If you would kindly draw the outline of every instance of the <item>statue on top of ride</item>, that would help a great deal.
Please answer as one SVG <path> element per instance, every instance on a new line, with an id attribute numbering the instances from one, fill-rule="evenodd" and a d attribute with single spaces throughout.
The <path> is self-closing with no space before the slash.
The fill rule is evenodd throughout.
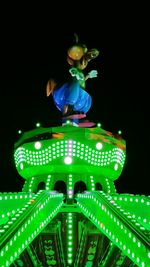
<path id="1" fill-rule="evenodd" d="M 46 89 L 46 93 L 47 97 L 52 94 L 54 102 L 57 108 L 62 112 L 62 116 L 65 117 L 76 114 L 86 114 L 90 108 L 92 103 L 92 99 L 90 95 L 86 90 L 86 80 L 89 78 L 93 78 L 97 77 L 97 70 L 91 70 L 86 76 L 83 71 L 91 60 L 96 58 L 99 54 L 98 50 L 94 48 L 89 50 L 85 45 L 79 43 L 78 37 L 79 36 L 75 35 L 75 44 L 68 49 L 67 54 L 67 61 L 71 67 L 69 70 L 70 75 L 70 79 L 65 83 L 61 86 L 58 86 L 56 81 L 54 79 L 50 79 L 47 83 Z"/>

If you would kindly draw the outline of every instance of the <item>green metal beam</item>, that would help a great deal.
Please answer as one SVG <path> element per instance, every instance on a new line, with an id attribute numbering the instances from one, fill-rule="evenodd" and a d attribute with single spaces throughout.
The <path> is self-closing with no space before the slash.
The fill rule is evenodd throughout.
<path id="1" fill-rule="evenodd" d="M 9 265 L 14 262 L 17 257 L 24 251 L 34 239 L 57 214 L 59 211 L 63 203 L 63 194 L 58 194 L 48 191 L 39 191 L 32 200 L 26 203 L 22 210 L 18 211 L 4 226 L 3 232 L 1 232 L 0 241 L 0 249 L 1 267 L 11 266 Z"/>
<path id="2" fill-rule="evenodd" d="M 125 255 L 129 257 L 137 266 L 141 267 L 145 267 L 150 266 L 150 240 L 143 229 L 141 225 L 137 224 L 135 219 L 131 218 L 126 212 L 122 211 L 121 207 L 117 205 L 113 200 L 113 203 L 111 197 L 103 192 L 96 192 L 82 194 L 78 194 L 76 198 L 77 202 L 83 213 L 87 217 L 94 223 L 99 230 L 103 233 L 119 248 L 123 251 Z"/>

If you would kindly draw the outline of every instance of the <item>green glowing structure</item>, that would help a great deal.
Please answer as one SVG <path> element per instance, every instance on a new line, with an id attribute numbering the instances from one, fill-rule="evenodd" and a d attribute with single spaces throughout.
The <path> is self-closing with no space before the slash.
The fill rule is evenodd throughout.
<path id="1" fill-rule="evenodd" d="M 123 169 L 126 158 L 126 146 L 125 142 L 120 135 L 114 135 L 98 126 L 91 128 L 82 128 L 71 125 L 71 123 L 67 123 L 64 126 L 45 128 L 40 127 L 22 134 L 15 145 L 14 154 L 15 165 L 19 174 L 26 180 L 21 193 L 0 193 L 0 267 L 7 267 L 5 266 L 17 267 L 21 266 L 28 267 L 49 267 L 53 266 L 64 267 L 93 267 L 129 267 L 133 266 L 146 267 L 150 267 L 150 200 L 149 196 L 142 195 L 120 194 L 116 192 L 114 182 L 120 175 Z"/>

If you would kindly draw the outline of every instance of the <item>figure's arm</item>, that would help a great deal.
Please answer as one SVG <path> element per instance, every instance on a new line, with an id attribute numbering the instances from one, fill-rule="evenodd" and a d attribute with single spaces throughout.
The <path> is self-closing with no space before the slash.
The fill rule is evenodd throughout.
<path id="1" fill-rule="evenodd" d="M 76 77 L 77 80 L 85 80 L 84 74 L 76 68 L 75 67 L 71 67 L 73 68 L 69 69 L 69 71 L 72 77 Z"/>

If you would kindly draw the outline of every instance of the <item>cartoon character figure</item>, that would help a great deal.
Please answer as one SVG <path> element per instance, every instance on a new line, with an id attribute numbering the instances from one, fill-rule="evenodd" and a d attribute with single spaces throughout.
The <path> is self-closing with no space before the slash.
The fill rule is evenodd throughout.
<path id="1" fill-rule="evenodd" d="M 65 83 L 61 87 L 57 86 L 57 82 L 52 79 L 48 81 L 46 89 L 46 95 L 49 96 L 52 92 L 53 99 L 56 106 L 62 113 L 63 117 L 66 117 L 71 115 L 80 114 L 86 114 L 90 108 L 92 103 L 92 99 L 90 95 L 86 90 L 86 80 L 89 78 L 93 78 L 97 77 L 97 70 L 92 70 L 86 75 L 84 75 L 83 71 L 87 66 L 90 61 L 95 58 L 99 55 L 99 52 L 96 48 L 88 50 L 86 46 L 82 44 L 79 44 L 77 34 L 76 36 L 76 40 L 75 44 L 68 49 L 67 54 L 67 61 L 71 67 L 69 70 L 70 75 L 70 79 Z"/>

